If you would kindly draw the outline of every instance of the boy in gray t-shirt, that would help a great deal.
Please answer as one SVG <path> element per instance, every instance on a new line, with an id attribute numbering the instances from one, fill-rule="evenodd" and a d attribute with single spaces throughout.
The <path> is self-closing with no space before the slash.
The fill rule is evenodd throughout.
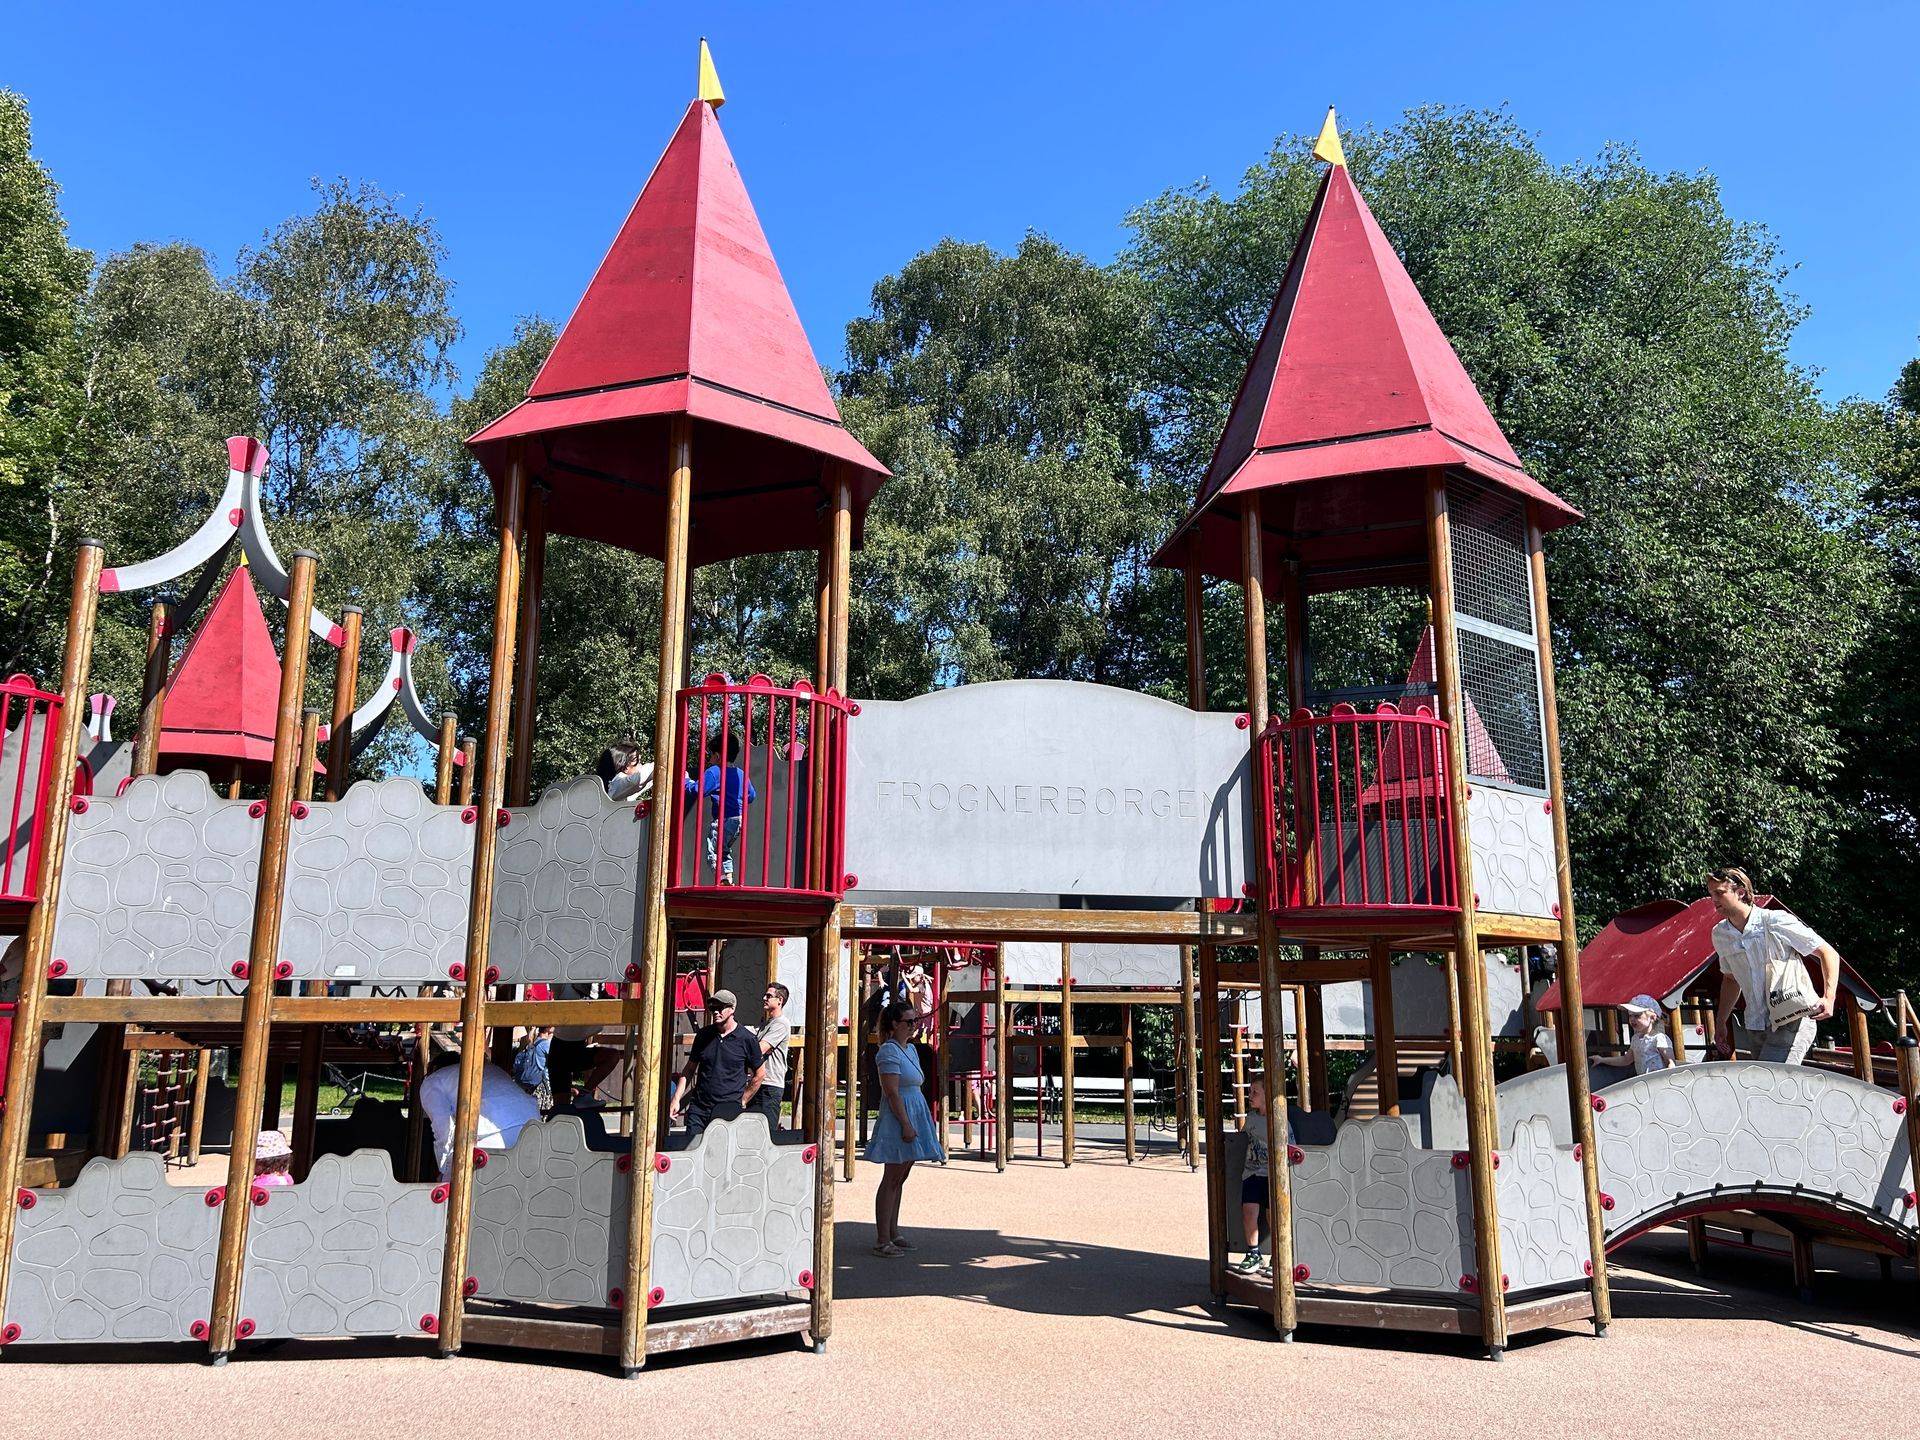
<path id="1" fill-rule="evenodd" d="M 1232 1268 L 1243 1275 L 1270 1274 L 1270 1267 L 1264 1260 L 1259 1247 L 1259 1228 L 1261 1213 L 1267 1206 L 1270 1188 L 1270 1147 L 1267 1097 L 1264 1079 L 1253 1079 L 1248 1086 L 1247 1109 L 1243 1129 L 1247 1144 L 1242 1170 L 1241 1201 L 1245 1254 Z"/>
<path id="2" fill-rule="evenodd" d="M 780 1110 L 788 1071 L 788 1056 L 792 1027 L 783 1012 L 790 995 L 789 988 L 778 982 L 768 982 L 763 997 L 764 1020 L 756 1032 L 765 1061 L 764 1079 L 757 1089 L 749 1094 L 748 1107 L 765 1114 L 770 1131 L 778 1131 Z"/>

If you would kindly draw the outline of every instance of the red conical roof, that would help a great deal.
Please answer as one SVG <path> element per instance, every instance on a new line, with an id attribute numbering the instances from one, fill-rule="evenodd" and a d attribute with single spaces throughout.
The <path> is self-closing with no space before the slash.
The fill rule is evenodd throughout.
<path id="1" fill-rule="evenodd" d="M 693 417 L 694 563 L 812 545 L 818 532 L 817 505 L 830 466 L 853 479 L 857 530 L 867 505 L 889 472 L 844 428 L 710 105 L 693 102 L 524 401 L 468 441 L 498 487 L 507 471 L 515 440 L 524 441 L 528 471 L 549 485 L 548 527 L 657 555 L 663 547 L 669 416 Z"/>
<path id="2" fill-rule="evenodd" d="M 242 564 L 229 574 L 200 628 L 192 635 L 169 681 L 158 748 L 159 769 L 205 768 L 216 781 L 229 778 L 232 762 L 239 759 L 248 780 L 262 779 L 271 765 L 282 672 L 280 658 L 266 624 L 248 568 Z"/>
<path id="3" fill-rule="evenodd" d="M 1424 501 L 1419 479 L 1437 467 L 1463 471 L 1537 502 L 1541 526 L 1548 530 L 1578 519 L 1577 512 L 1528 476 L 1343 166 L 1333 165 L 1323 180 L 1202 485 L 1194 511 L 1156 559 L 1164 564 L 1184 564 L 1191 531 L 1199 529 L 1202 565 L 1208 573 L 1234 577 L 1239 567 L 1233 507 L 1217 505 L 1223 496 L 1279 489 L 1262 514 L 1268 530 L 1286 538 L 1275 558 L 1296 557 L 1313 566 L 1424 564 Z"/>

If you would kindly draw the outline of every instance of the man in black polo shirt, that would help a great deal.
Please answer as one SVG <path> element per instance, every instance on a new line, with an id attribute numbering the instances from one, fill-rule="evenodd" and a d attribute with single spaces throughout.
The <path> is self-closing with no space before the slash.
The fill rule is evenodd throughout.
<path id="1" fill-rule="evenodd" d="M 695 1036 L 686 1068 L 678 1078 L 671 1104 L 674 1121 L 684 1118 L 689 1138 L 698 1137 L 712 1120 L 737 1118 L 742 1112 L 747 1093 L 764 1081 L 765 1060 L 756 1036 L 736 1023 L 734 993 L 724 989 L 713 992 L 706 1005 L 709 1023 Z"/>

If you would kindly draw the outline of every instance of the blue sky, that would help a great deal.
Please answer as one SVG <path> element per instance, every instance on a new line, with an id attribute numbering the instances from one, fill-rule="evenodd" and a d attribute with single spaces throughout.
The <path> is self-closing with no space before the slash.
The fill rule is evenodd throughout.
<path id="1" fill-rule="evenodd" d="M 23 7 L 6 20 L 0 84 L 26 95 L 76 243 L 104 252 L 142 240 L 189 239 L 221 262 L 308 202 L 308 177 L 344 175 L 400 192 L 439 223 L 466 333 L 457 358 L 468 378 L 521 313 L 566 316 L 693 93 L 697 37 L 708 35 L 729 99 L 721 120 L 821 361 L 838 362 L 845 320 L 865 309 L 871 283 L 946 234 L 1009 248 L 1031 227 L 1102 260 L 1122 244 L 1124 212 L 1163 189 L 1207 177 L 1229 191 L 1279 132 L 1312 129 L 1330 102 L 1351 122 L 1388 122 L 1412 104 L 1507 105 L 1557 162 L 1589 157 L 1610 140 L 1630 141 L 1655 168 L 1717 173 L 1731 212 L 1775 231 L 1810 314 L 1794 346 L 1830 397 L 1885 393 L 1900 365 L 1920 351 L 1920 154 L 1911 130 L 1920 6 L 1909 4 L 1439 4 L 1308 5 L 1006 4 L 514 4 L 103 4 Z"/>

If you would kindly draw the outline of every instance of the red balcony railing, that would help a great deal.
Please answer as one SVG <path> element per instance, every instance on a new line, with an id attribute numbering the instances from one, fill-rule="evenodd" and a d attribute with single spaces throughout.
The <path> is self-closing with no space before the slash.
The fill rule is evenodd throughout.
<path id="1" fill-rule="evenodd" d="M 15 673 L 0 684 L 0 803 L 7 816 L 7 837 L 0 863 L 0 908 L 17 910 L 38 900 L 47 821 L 46 800 L 50 785 L 58 722 L 64 703 L 59 695 L 40 690 L 29 675 Z M 90 776 L 82 762 L 76 769 L 76 794 L 91 793 Z"/>
<path id="2" fill-rule="evenodd" d="M 655 780 L 656 803 L 674 803 L 669 894 L 681 900 L 733 897 L 795 902 L 837 902 L 845 891 L 844 833 L 847 720 L 858 708 L 834 692 L 817 693 L 804 679 L 782 689 L 762 674 L 737 685 L 714 673 L 697 686 L 677 692 L 676 769 L 662 768 Z"/>
<path id="3" fill-rule="evenodd" d="M 1383 912 L 1458 911 L 1446 725 L 1421 704 L 1407 712 L 1385 702 L 1368 714 L 1342 703 L 1322 717 L 1300 709 L 1287 721 L 1272 720 L 1261 744 L 1258 785 L 1264 798 L 1263 877 L 1268 902 L 1276 912 L 1297 918 L 1376 918 Z"/>

